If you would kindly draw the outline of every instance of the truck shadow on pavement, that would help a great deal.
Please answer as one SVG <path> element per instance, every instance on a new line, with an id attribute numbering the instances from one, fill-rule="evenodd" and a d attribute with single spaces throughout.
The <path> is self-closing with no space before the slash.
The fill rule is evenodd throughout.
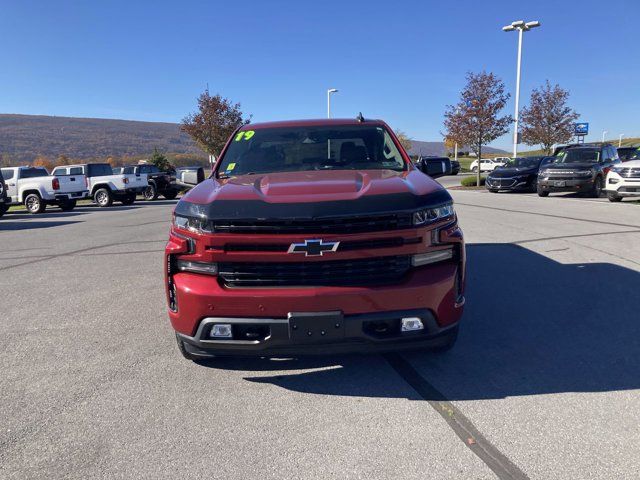
<path id="1" fill-rule="evenodd" d="M 81 222 L 75 221 L 39 221 L 35 220 L 27 222 L 19 221 L 21 222 L 14 222 L 10 220 L 2 220 L 0 223 L 0 231 L 8 231 L 29 230 L 38 229 L 49 228 L 72 224 Z"/>
<path id="2" fill-rule="evenodd" d="M 11 211 L 7 213 L 5 218 L 12 219 L 19 219 L 21 220 L 38 219 L 61 218 L 78 216 L 80 215 L 84 215 L 89 212 L 77 211 L 68 212 L 58 211 L 48 211 L 44 213 L 40 214 L 31 214 L 26 211 Z M 2 221 L 0 219 L 0 224 Z"/>
<path id="3" fill-rule="evenodd" d="M 471 400 L 569 392 L 602 392 L 640 388 L 640 272 L 616 265 L 605 263 L 563 264 L 519 246 L 511 244 L 470 244 L 468 248 L 468 275 L 466 308 L 457 345 L 448 353 L 409 352 L 402 355 L 427 381 L 451 400 Z M 381 356 L 346 356 L 325 358 L 305 358 L 279 361 L 242 359 L 220 359 L 208 365 L 215 368 L 254 371 L 280 371 L 276 376 L 256 376 L 246 379 L 253 382 L 273 384 L 293 391 L 329 395 L 416 398 L 398 383 L 395 373 Z M 286 376 L 282 371 L 311 369 Z"/>

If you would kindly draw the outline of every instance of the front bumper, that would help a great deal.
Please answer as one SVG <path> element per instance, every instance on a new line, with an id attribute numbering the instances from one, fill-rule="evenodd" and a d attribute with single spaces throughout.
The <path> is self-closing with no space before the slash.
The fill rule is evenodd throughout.
<path id="1" fill-rule="evenodd" d="M 612 192 L 622 197 L 640 196 L 640 178 L 626 178 L 621 176 L 614 172 L 610 172 L 607 177 L 605 187 L 606 192 Z"/>
<path id="2" fill-rule="evenodd" d="M 402 282 L 392 285 L 365 287 L 302 287 L 280 288 L 227 288 L 220 285 L 216 277 L 183 272 L 172 276 L 177 309 L 169 312 L 172 325 L 181 339 L 199 355 L 252 355 L 267 355 L 298 353 L 359 352 L 436 346 L 442 333 L 458 324 L 463 312 L 464 302 L 459 270 L 465 264 L 452 262 L 416 268 Z M 345 331 L 342 337 L 318 344 L 300 343 L 290 336 L 290 319 L 294 312 L 337 312 L 344 319 Z M 213 317 L 217 323 L 245 324 L 249 321 L 269 327 L 269 335 L 259 341 L 207 340 L 202 335 L 208 336 L 207 326 Z M 418 334 L 402 334 L 380 337 L 369 334 L 363 327 L 368 321 L 381 320 L 398 322 L 406 316 L 417 316 L 422 319 L 425 329 Z"/>
<path id="3" fill-rule="evenodd" d="M 589 191 L 593 189 L 594 181 L 592 177 L 576 179 L 555 179 L 551 178 L 538 178 L 538 185 L 543 191 L 562 192 L 578 192 Z"/>
<path id="4" fill-rule="evenodd" d="M 447 341 L 446 334 L 457 327 L 457 322 L 443 327 L 439 326 L 430 310 L 409 310 L 352 315 L 345 315 L 340 312 L 317 312 L 306 316 L 318 321 L 307 324 L 303 331 L 297 332 L 296 315 L 305 315 L 292 313 L 286 318 L 245 318 L 207 317 L 201 321 L 194 336 L 178 333 L 178 338 L 184 342 L 185 350 L 191 354 L 199 357 L 247 355 L 262 356 L 293 355 L 318 355 L 348 353 L 368 353 L 423 348 L 433 348 L 441 346 Z M 221 340 L 210 338 L 209 333 L 214 324 L 231 324 L 234 332 L 261 332 L 260 338 L 250 340 L 234 338 Z M 399 323 L 403 317 L 419 317 L 424 325 L 424 330 L 411 332 L 400 332 Z M 326 338 L 329 334 L 333 338 Z"/>
<path id="5" fill-rule="evenodd" d="M 514 177 L 502 178 L 495 178 L 488 176 L 486 180 L 485 185 L 488 190 L 499 191 L 527 191 L 532 189 L 532 185 L 533 179 L 525 177 L 519 178 Z"/>

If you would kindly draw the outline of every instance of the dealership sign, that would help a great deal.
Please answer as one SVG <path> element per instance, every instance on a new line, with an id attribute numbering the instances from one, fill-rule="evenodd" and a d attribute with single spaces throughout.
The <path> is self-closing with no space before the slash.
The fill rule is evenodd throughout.
<path id="1" fill-rule="evenodd" d="M 583 136 L 588 135 L 589 129 L 589 123 L 576 123 L 575 126 L 575 135 L 578 136 Z"/>

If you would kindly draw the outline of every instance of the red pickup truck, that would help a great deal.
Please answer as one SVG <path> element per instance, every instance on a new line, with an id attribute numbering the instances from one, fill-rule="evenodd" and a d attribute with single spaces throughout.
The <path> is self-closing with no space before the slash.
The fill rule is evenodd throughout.
<path id="1" fill-rule="evenodd" d="M 387 123 L 359 118 L 355 120 L 307 120 L 244 125 L 231 136 L 216 163 L 210 178 L 196 186 L 177 203 L 165 255 L 165 280 L 169 314 L 181 353 L 190 360 L 229 355 L 273 356 L 381 351 L 415 348 L 448 349 L 455 343 L 464 303 L 465 253 L 463 237 L 448 191 L 415 167 Z M 441 161 L 425 167 L 432 176 L 443 175 L 450 166 Z"/>

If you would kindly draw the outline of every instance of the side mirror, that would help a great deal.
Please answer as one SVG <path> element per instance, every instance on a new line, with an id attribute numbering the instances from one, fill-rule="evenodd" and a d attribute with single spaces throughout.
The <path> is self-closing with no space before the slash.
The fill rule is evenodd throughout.
<path id="1" fill-rule="evenodd" d="M 423 158 L 420 163 L 420 170 L 427 175 L 433 178 L 437 178 L 443 176 L 452 174 L 451 160 L 447 158 Z"/>

